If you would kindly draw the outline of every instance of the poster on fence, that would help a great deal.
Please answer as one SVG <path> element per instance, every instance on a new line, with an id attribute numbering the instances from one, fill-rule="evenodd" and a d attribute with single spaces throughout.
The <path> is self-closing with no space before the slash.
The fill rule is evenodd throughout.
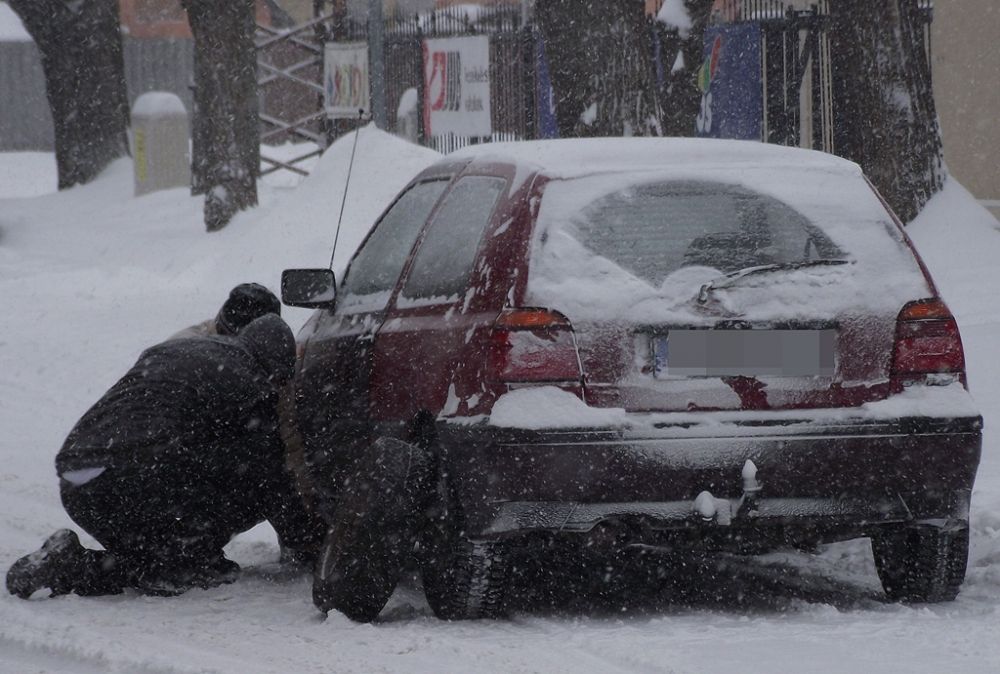
<path id="1" fill-rule="evenodd" d="M 424 39 L 423 50 L 424 72 L 424 107 L 425 135 L 429 137 L 451 134 L 473 137 L 490 137 L 492 132 L 490 85 L 489 36 Z"/>
<path id="2" fill-rule="evenodd" d="M 329 118 L 357 118 L 360 109 L 370 113 L 369 63 L 367 42 L 357 42 L 355 43 L 326 43 L 324 55 L 324 82 L 325 108 Z"/>
<path id="3" fill-rule="evenodd" d="M 761 28 L 756 22 L 707 27 L 705 34 L 705 60 L 699 73 L 698 81 L 702 94 L 701 109 L 695 122 L 698 136 L 750 140 L 762 140 L 763 103 L 761 59 Z"/>

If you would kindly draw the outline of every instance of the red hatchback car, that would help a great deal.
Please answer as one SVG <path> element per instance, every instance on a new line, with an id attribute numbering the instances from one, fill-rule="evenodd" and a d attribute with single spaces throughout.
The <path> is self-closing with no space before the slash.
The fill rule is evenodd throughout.
<path id="1" fill-rule="evenodd" d="M 879 575 L 889 598 L 912 601 L 950 601 L 959 590 L 966 568 L 970 496 L 980 455 L 982 420 L 967 390 L 963 348 L 956 323 L 900 225 L 855 164 L 825 154 L 755 143 L 664 139 L 591 139 L 481 145 L 447 156 L 415 178 L 371 229 L 335 294 L 330 270 L 290 270 L 282 281 L 286 303 L 319 308 L 301 333 L 295 398 L 312 477 L 325 497 L 333 526 L 316 572 L 314 598 L 321 609 L 338 608 L 357 620 L 374 619 L 393 589 L 402 561 L 416 545 L 429 604 L 443 618 L 485 617 L 501 613 L 513 557 L 533 535 L 570 546 L 598 537 L 638 544 L 756 552 L 870 536 Z"/>

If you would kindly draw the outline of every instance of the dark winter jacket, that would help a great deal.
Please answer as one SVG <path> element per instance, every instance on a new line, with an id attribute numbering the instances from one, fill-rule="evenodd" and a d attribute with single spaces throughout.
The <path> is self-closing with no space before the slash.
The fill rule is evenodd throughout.
<path id="1" fill-rule="evenodd" d="M 160 463 L 174 466 L 189 463 L 197 469 L 202 452 L 233 452 L 233 457 L 217 456 L 214 465 L 253 466 L 256 459 L 279 464 L 273 470 L 281 471 L 281 448 L 275 406 L 279 389 L 292 377 L 295 353 L 294 340 L 290 328 L 274 314 L 261 317 L 246 327 L 239 336 L 170 340 L 145 350 L 135 365 L 76 423 L 56 457 L 58 474 L 102 467 L 124 476 Z"/>

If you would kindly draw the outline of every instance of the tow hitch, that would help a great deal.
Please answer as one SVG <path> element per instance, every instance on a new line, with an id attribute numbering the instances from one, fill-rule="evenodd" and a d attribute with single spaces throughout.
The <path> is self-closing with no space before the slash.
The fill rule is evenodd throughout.
<path id="1" fill-rule="evenodd" d="M 717 498 L 708 491 L 702 491 L 695 499 L 692 504 L 692 511 L 694 516 L 703 523 L 729 527 L 734 519 L 749 519 L 757 515 L 759 496 L 763 486 L 757 478 L 758 470 L 754 462 L 748 459 L 744 464 L 741 475 L 742 487 L 742 496 L 735 502 L 729 499 Z"/>

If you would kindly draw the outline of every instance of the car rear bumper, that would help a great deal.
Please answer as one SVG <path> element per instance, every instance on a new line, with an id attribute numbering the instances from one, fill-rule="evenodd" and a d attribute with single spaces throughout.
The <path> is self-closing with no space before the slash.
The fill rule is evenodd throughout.
<path id="1" fill-rule="evenodd" d="M 720 529 L 751 532 L 770 527 L 791 530 L 802 526 L 831 539 L 849 537 L 881 525 L 903 522 L 945 524 L 967 518 L 969 498 L 981 452 L 981 416 L 949 419 L 909 418 L 875 422 L 812 422 L 808 419 L 692 427 L 684 424 L 630 429 L 523 430 L 440 421 L 437 428 L 445 475 L 463 513 L 465 527 L 471 536 L 495 537 L 530 532 L 586 533 L 610 525 L 630 530 L 661 531 Z M 750 460 L 756 469 L 756 483 L 746 481 L 744 470 Z"/>

